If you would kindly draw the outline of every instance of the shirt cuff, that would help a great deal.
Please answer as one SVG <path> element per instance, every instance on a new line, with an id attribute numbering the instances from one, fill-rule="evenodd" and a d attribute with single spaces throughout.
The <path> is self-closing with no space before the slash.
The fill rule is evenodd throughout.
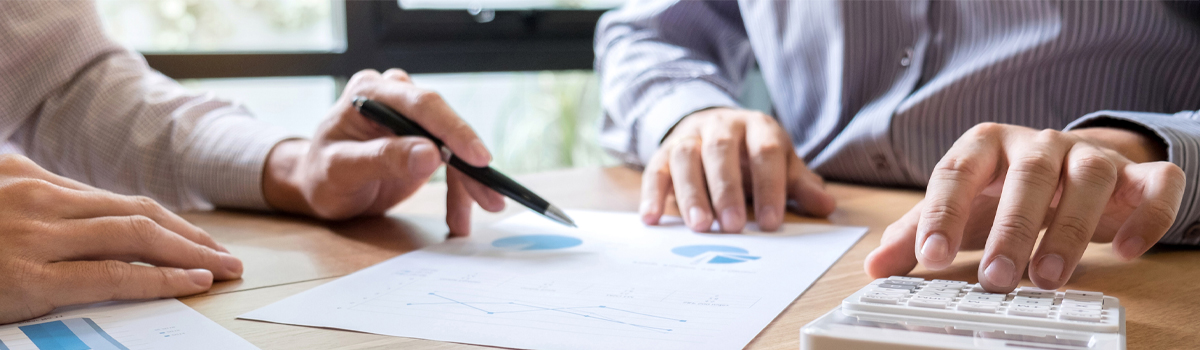
<path id="1" fill-rule="evenodd" d="M 1167 146 L 1168 160 L 1181 168 L 1185 173 L 1187 182 L 1183 194 L 1183 198 L 1176 221 L 1160 242 L 1168 244 L 1200 244 L 1200 225 L 1194 224 L 1200 214 L 1200 192 L 1197 188 L 1200 183 L 1200 160 L 1196 157 L 1200 149 L 1200 112 L 1187 111 L 1174 114 L 1165 114 L 1123 111 L 1099 111 L 1084 116 L 1069 124 L 1064 130 L 1068 131 L 1093 126 L 1102 125 L 1106 122 L 1119 121 L 1138 126 L 1161 139 Z"/>
<path id="2" fill-rule="evenodd" d="M 684 117 L 700 110 L 715 107 L 738 107 L 737 101 L 726 92 L 708 82 L 693 80 L 673 86 L 669 91 L 654 99 L 653 105 L 640 120 L 640 125 L 637 135 L 637 152 L 642 165 L 647 164 L 669 131 Z"/>
<path id="3" fill-rule="evenodd" d="M 261 210 L 271 210 L 265 199 L 262 188 L 263 174 L 267 157 L 276 144 L 286 139 L 301 138 L 279 127 L 250 117 L 249 112 L 238 106 L 230 106 L 209 112 L 220 116 L 208 117 L 198 125 L 182 157 L 182 182 L 186 188 L 185 197 L 191 209 L 210 210 L 215 207 Z"/>

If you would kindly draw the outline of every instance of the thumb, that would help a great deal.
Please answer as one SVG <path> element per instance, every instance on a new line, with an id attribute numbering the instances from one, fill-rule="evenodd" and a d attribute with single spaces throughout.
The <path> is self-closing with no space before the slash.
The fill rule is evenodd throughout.
<path id="1" fill-rule="evenodd" d="M 418 185 L 431 176 L 441 163 L 438 148 L 426 138 L 408 136 L 410 137 L 385 137 L 362 142 L 342 141 L 330 146 L 326 153 L 329 158 L 327 173 L 330 180 L 338 184 L 361 185 L 372 181 L 397 178 L 415 181 Z"/>

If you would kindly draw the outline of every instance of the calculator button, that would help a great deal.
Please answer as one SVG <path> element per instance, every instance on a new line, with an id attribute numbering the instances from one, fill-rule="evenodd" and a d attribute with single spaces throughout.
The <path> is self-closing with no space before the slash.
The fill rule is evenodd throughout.
<path id="1" fill-rule="evenodd" d="M 882 294 L 884 295 L 865 295 L 860 298 L 860 301 L 865 302 L 881 304 L 887 304 L 891 305 L 898 304 L 901 298 L 893 295 Z M 878 293 L 871 293 L 874 294 L 880 294 Z"/>
<path id="2" fill-rule="evenodd" d="M 1084 301 L 1101 301 L 1103 298 L 1103 293 L 1097 292 L 1082 291 L 1072 290 L 1068 290 L 1065 292 L 1064 299 Z"/>
<path id="3" fill-rule="evenodd" d="M 942 309 L 946 308 L 951 298 L 940 297 L 920 296 L 916 296 L 908 301 L 908 305 L 911 306 Z"/>
<path id="4" fill-rule="evenodd" d="M 912 277 L 898 276 L 892 276 L 888 278 L 888 281 L 901 281 L 918 282 L 922 282 L 925 280 L 921 278 Z"/>
<path id="5" fill-rule="evenodd" d="M 961 311 L 981 312 L 986 313 L 995 313 L 1000 304 L 981 304 L 963 303 L 959 303 L 957 308 Z"/>
<path id="6" fill-rule="evenodd" d="M 955 292 L 947 292 L 927 291 L 922 291 L 916 294 L 922 296 L 931 296 L 946 297 L 951 298 L 955 297 L 959 294 Z"/>
<path id="7" fill-rule="evenodd" d="M 970 286 L 970 288 L 969 292 L 986 292 L 986 291 L 982 286 L 982 285 L 977 283 Z"/>
<path id="8" fill-rule="evenodd" d="M 1061 307 L 1065 309 L 1070 308 L 1070 309 L 1093 310 L 1097 311 L 1102 310 L 1102 306 L 1099 304 L 1090 304 L 1074 303 L 1068 300 L 1062 303 Z"/>
<path id="9" fill-rule="evenodd" d="M 884 283 L 877 286 L 880 288 L 894 289 L 901 290 L 909 290 L 909 291 L 913 290 L 917 288 L 917 286 L 911 285 L 903 285 Z"/>
<path id="10" fill-rule="evenodd" d="M 1053 305 L 1053 299 L 1047 298 L 1033 298 L 1017 296 L 1011 301 L 1013 305 L 1039 305 L 1048 306 Z"/>
<path id="11" fill-rule="evenodd" d="M 922 283 L 921 282 L 913 281 L 899 281 L 889 280 L 884 282 L 884 283 L 888 284 L 905 285 L 909 285 L 918 286 Z"/>
<path id="12" fill-rule="evenodd" d="M 1046 290 L 1037 288 L 1029 287 L 1020 287 L 1016 292 L 1017 296 L 1030 297 L 1047 298 L 1051 298 L 1055 297 L 1057 292 L 1053 290 Z"/>
<path id="13" fill-rule="evenodd" d="M 1069 320 L 1091 322 L 1100 322 L 1102 318 L 1101 313 L 1097 311 L 1095 312 L 1084 312 L 1084 310 L 1064 310 L 1060 312 L 1059 318 Z"/>
<path id="14" fill-rule="evenodd" d="M 988 301 L 1001 302 L 1006 299 L 1006 295 L 1002 294 L 989 293 L 985 293 L 971 292 L 966 295 L 963 299 L 974 300 L 984 300 Z"/>
<path id="15" fill-rule="evenodd" d="M 1050 311 L 1050 306 L 1034 305 L 1017 305 L 1015 306 L 1010 306 L 1008 310 L 1008 315 L 1014 315 L 1034 317 L 1039 317 L 1043 318 L 1047 317 Z"/>
<path id="16" fill-rule="evenodd" d="M 927 285 L 926 284 L 926 288 L 935 288 L 948 289 L 961 290 L 962 286 L 962 285 L 942 283 L 934 283 L 932 282 Z"/>
<path id="17" fill-rule="evenodd" d="M 952 288 L 945 288 L 927 287 L 922 289 L 922 291 L 934 292 L 943 293 L 953 293 L 958 294 L 960 291 L 960 289 Z"/>
<path id="18" fill-rule="evenodd" d="M 931 281 L 931 283 L 939 283 L 957 285 L 961 286 L 965 286 L 968 282 L 962 281 L 961 281 L 936 279 Z"/>

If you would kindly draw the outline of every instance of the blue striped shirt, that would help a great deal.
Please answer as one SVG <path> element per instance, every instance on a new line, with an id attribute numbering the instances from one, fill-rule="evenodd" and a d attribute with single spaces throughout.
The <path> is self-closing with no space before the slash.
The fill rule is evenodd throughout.
<path id="1" fill-rule="evenodd" d="M 1185 170 L 1188 181 L 1177 221 L 1161 242 L 1200 244 L 1200 111 L 1200 23 L 1194 6 L 1185 3 L 1093 1 L 696 1 L 636 0 L 603 16 L 596 35 L 597 70 L 602 78 L 602 143 L 629 163 L 644 164 L 676 121 L 699 109 L 722 106 L 735 107 L 747 72 L 757 63 L 773 102 L 774 114 L 793 139 L 797 153 L 818 173 L 832 180 L 887 186 L 926 186 L 937 162 L 965 130 L 985 121 L 1064 130 L 1115 119 L 1128 122 L 1160 137 L 1168 146 L 1169 160 Z"/>

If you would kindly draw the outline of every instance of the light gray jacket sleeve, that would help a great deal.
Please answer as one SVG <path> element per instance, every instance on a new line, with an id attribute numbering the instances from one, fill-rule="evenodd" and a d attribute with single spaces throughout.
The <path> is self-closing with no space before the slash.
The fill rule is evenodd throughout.
<path id="1" fill-rule="evenodd" d="M 712 107 L 737 107 L 736 97 L 740 92 L 742 82 L 753 63 L 753 55 L 736 1 L 678 1 L 644 0 L 630 2 L 622 8 L 605 14 L 599 22 L 596 35 L 596 70 L 601 80 L 601 97 L 604 114 L 601 130 L 601 144 L 628 164 L 644 165 L 658 148 L 662 139 L 681 118 L 699 110 Z"/>
<path id="2" fill-rule="evenodd" d="M 1067 130 L 1100 125 L 1110 121 L 1120 121 L 1139 126 L 1159 137 L 1167 147 L 1169 161 L 1179 166 L 1186 173 L 1186 186 L 1183 190 L 1182 202 L 1175 223 L 1159 242 L 1170 244 L 1185 244 L 1196 245 L 1200 244 L 1200 191 L 1197 187 L 1200 183 L 1200 111 L 1187 111 L 1171 114 L 1122 111 L 1099 111 L 1084 116 L 1067 126 Z"/>

